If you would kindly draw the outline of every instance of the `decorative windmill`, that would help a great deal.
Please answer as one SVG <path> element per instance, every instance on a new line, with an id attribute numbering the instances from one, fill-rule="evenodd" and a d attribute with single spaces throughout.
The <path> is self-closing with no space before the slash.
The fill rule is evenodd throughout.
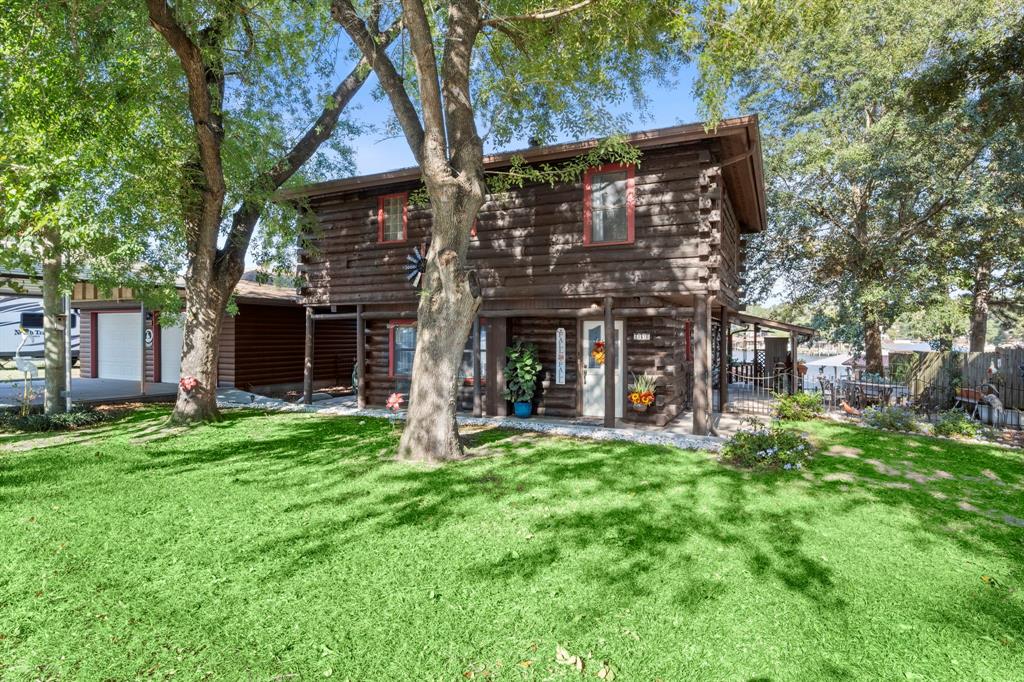
<path id="1" fill-rule="evenodd" d="M 426 259 L 427 245 L 424 243 L 413 248 L 413 252 L 407 256 L 407 262 L 404 267 L 406 272 L 406 278 L 414 288 L 418 288 L 421 282 L 426 266 Z"/>

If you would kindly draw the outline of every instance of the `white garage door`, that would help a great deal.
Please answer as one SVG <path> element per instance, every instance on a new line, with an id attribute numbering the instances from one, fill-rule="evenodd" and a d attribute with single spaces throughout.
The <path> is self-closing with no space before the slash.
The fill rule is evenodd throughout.
<path id="1" fill-rule="evenodd" d="M 140 381 L 141 375 L 142 351 L 142 326 L 140 313 L 99 313 L 97 319 L 98 376 L 102 378 Z"/>
<path id="2" fill-rule="evenodd" d="M 161 382 L 176 383 L 180 378 L 180 368 L 183 332 L 181 326 L 161 326 L 160 330 L 161 336 L 161 345 L 160 349 L 161 359 L 160 378 Z"/>

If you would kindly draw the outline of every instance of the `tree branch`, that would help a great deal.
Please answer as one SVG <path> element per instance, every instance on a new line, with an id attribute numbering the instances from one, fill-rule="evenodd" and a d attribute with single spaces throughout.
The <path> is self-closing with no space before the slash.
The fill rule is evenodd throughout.
<path id="1" fill-rule="evenodd" d="M 296 143 L 270 169 L 259 176 L 232 218 L 232 225 L 222 255 L 223 260 L 243 262 L 256 224 L 270 194 L 282 186 L 317 150 L 333 134 L 342 113 L 369 76 L 370 72 L 369 62 L 364 56 L 339 84 L 331 95 L 330 100 L 313 123 Z M 387 30 L 376 37 L 385 49 L 402 31 L 402 20 L 396 20 Z"/>
<path id="2" fill-rule="evenodd" d="M 387 54 L 383 45 L 378 44 L 355 9 L 350 0 L 332 0 L 331 12 L 333 16 L 354 42 L 375 72 L 382 87 L 388 96 L 417 163 L 421 162 L 424 132 L 419 116 L 405 88 L 404 81 Z"/>
<path id="3" fill-rule="evenodd" d="M 482 143 L 477 132 L 470 90 L 470 75 L 473 47 L 480 29 L 479 8 L 478 0 L 464 0 L 460 2 L 452 1 L 449 5 L 448 25 L 441 65 L 447 138 L 453 167 L 458 172 L 482 177 Z"/>
<path id="4" fill-rule="evenodd" d="M 423 119 L 424 136 L 420 164 L 427 176 L 438 177 L 445 174 L 445 168 L 448 162 L 447 143 L 442 95 L 431 25 L 427 16 L 422 0 L 402 0 L 405 24 L 408 31 L 417 74 L 417 82 Z"/>
<path id="5" fill-rule="evenodd" d="M 499 28 L 504 24 L 509 24 L 519 22 L 537 22 L 544 21 L 560 17 L 574 12 L 596 3 L 600 0 L 580 0 L 579 2 L 564 8 L 554 8 L 526 14 L 488 18 L 481 21 L 482 26 Z"/>

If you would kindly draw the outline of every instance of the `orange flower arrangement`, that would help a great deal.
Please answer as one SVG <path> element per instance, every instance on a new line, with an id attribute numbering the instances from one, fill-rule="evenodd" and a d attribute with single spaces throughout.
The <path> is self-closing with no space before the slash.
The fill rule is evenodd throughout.
<path id="1" fill-rule="evenodd" d="M 591 352 L 591 355 L 597 365 L 603 365 L 605 361 L 605 343 L 602 339 L 594 342 Z"/>
<path id="2" fill-rule="evenodd" d="M 655 378 L 647 375 L 642 375 L 638 377 L 634 375 L 634 381 L 628 388 L 628 399 L 635 405 L 647 407 L 654 403 L 655 399 Z"/>

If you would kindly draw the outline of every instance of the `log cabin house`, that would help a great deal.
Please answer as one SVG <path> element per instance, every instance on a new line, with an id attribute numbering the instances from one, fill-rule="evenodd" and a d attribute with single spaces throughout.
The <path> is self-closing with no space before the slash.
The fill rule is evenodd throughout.
<path id="1" fill-rule="evenodd" d="M 694 434 L 708 434 L 712 397 L 712 321 L 717 319 L 719 360 L 727 366 L 730 322 L 742 320 L 743 238 L 765 228 L 766 213 L 758 119 L 752 116 L 725 120 L 712 132 L 695 123 L 629 135 L 627 140 L 643 152 L 637 166 L 608 165 L 589 169 L 578 183 L 557 185 L 535 184 L 488 198 L 478 216 L 468 254 L 469 266 L 476 269 L 484 301 L 466 346 L 460 407 L 477 415 L 506 415 L 508 407 L 503 397 L 504 348 L 517 338 L 536 343 L 544 370 L 534 404 L 537 415 L 597 419 L 612 427 L 617 420 L 664 425 L 691 409 Z M 306 372 L 314 372 L 314 325 L 340 319 L 356 321 L 358 392 L 360 405 L 383 406 L 390 392 L 407 392 L 416 338 L 417 278 L 410 271 L 430 239 L 430 209 L 409 203 L 409 194 L 421 186 L 417 168 L 311 184 L 285 194 L 284 200 L 303 202 L 316 219 L 312 247 L 300 253 L 301 296 L 307 313 Z M 594 140 L 518 151 L 528 162 L 556 163 L 580 155 L 598 143 Z M 656 403 L 643 413 L 631 410 L 625 392 L 633 374 L 657 376 Z M 502 153 L 484 159 L 488 171 L 507 169 L 514 153 Z M 591 351 L 615 330 L 602 365 Z M 720 405 L 728 404 L 728 380 L 719 386 Z M 781 325 L 795 336 L 811 330 Z"/>

